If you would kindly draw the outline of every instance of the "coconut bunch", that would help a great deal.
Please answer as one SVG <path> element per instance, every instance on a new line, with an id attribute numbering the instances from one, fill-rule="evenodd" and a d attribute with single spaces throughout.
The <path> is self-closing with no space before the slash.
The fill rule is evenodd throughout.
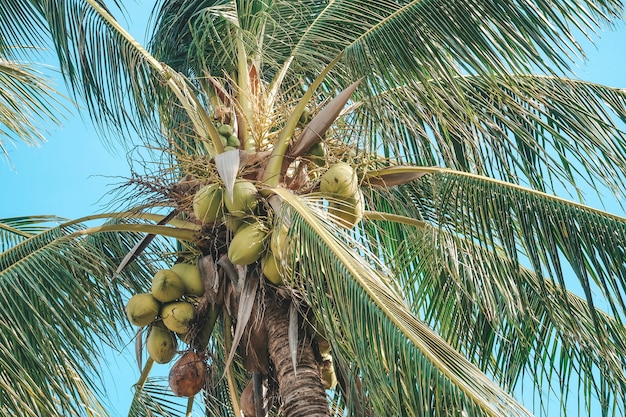
<path id="1" fill-rule="evenodd" d="M 161 364 L 170 362 L 176 354 L 178 345 L 178 338 L 185 336 L 195 319 L 196 311 L 194 299 L 204 294 L 204 286 L 197 266 L 185 263 L 179 263 L 168 269 L 159 270 L 152 278 L 151 292 L 138 294 L 131 297 L 126 306 L 126 314 L 131 323 L 139 327 L 148 326 L 148 335 L 146 339 L 146 347 L 151 358 L 156 362 Z"/>

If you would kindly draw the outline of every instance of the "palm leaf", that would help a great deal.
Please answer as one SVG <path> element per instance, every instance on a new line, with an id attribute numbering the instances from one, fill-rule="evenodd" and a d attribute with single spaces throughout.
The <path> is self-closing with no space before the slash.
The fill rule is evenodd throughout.
<path id="1" fill-rule="evenodd" d="M 3 252 L 35 234 L 42 232 L 65 220 L 56 216 L 50 216 L 42 215 L 40 216 L 30 216 L 16 217 L 0 219 L 0 251 Z"/>
<path id="2" fill-rule="evenodd" d="M 453 98 L 450 94 L 451 85 L 433 81 L 423 85 L 414 83 L 398 88 L 385 90 L 364 99 L 352 118 L 357 128 L 349 133 L 355 142 L 372 151 L 378 147 L 386 154 L 415 165 L 442 165 L 450 168 L 478 173 L 518 184 L 528 184 L 540 190 L 566 190 L 571 194 L 579 194 L 578 182 L 582 180 L 595 189 L 606 185 L 616 192 L 623 192 L 624 186 L 622 179 L 625 163 L 625 137 L 615 119 L 625 119 L 626 96 L 623 90 L 572 79 L 526 75 L 509 77 L 465 76 L 455 81 L 462 92 L 462 98 Z M 588 164 L 589 159 L 598 163 Z"/>
<path id="3" fill-rule="evenodd" d="M 425 225 L 410 232 L 404 225 L 390 223 L 366 229 L 384 261 L 403 272 L 405 291 L 415 303 L 415 311 L 425 316 L 453 346 L 458 346 L 482 368 L 493 374 L 506 386 L 513 387 L 523 372 L 533 375 L 538 385 L 549 384 L 554 375 L 559 375 L 559 392 L 565 399 L 571 390 L 584 389 L 588 405 L 592 391 L 608 409 L 622 406 L 626 389 L 626 381 L 623 376 L 624 328 L 624 280 L 621 262 L 624 245 L 624 219 L 551 196 L 492 180 L 462 173 L 434 169 L 433 173 L 389 193 L 384 191 L 371 202 L 377 209 L 422 219 Z M 610 310 L 611 316 L 597 309 L 596 304 Z M 584 300 L 571 292 L 584 293 Z M 416 168 L 416 172 L 424 172 L 430 169 Z"/>
<path id="4" fill-rule="evenodd" d="M 167 378 L 155 377 L 157 378 L 148 378 L 144 386 L 136 391 L 130 406 L 128 417 L 171 417 L 184 415 L 184 411 L 187 406 L 178 398 L 174 397 L 167 383 Z"/>
<path id="5" fill-rule="evenodd" d="M 65 109 L 62 105 L 62 95 L 51 86 L 51 80 L 36 69 L 30 64 L 13 60 L 7 60 L 0 47 L 0 150 L 8 157 L 5 138 L 9 138 L 9 144 L 12 137 L 16 137 L 31 145 L 38 144 L 44 141 L 42 123 L 60 124 L 59 115 Z"/>
<path id="6" fill-rule="evenodd" d="M 465 410 L 471 415 L 527 415 L 527 411 L 414 316 L 393 283 L 393 278 L 376 271 L 374 261 L 359 256 L 350 246 L 355 244 L 338 238 L 327 220 L 320 216 L 320 210 L 282 189 L 275 190 L 292 209 L 293 230 L 299 237 L 295 252 L 304 254 L 294 272 L 294 286 L 300 289 L 315 312 L 317 320 L 322 323 L 336 355 L 345 363 L 355 363 L 363 379 L 364 390 L 375 413 L 400 415 L 408 409 L 418 414 L 435 410 L 440 413 Z M 358 248 L 359 253 L 367 254 L 364 248 Z"/>
<path id="7" fill-rule="evenodd" d="M 120 341 L 121 333 L 119 323 L 126 322 L 123 311 L 123 300 L 129 289 L 134 292 L 144 289 L 155 271 L 147 255 L 124 271 L 124 280 L 117 280 L 123 285 L 112 285 L 109 281 L 117 264 L 139 239 L 136 234 L 104 233 L 74 238 L 85 227 L 75 222 L 68 222 L 32 235 L 0 253 L 0 288 L 3 300 L 0 307 L 0 314 L 3 318 L 0 330 L 3 377 L 0 381 L 0 396 L 12 399 L 1 403 L 1 414 L 18 416 L 61 415 L 84 415 L 86 405 L 99 408 L 98 399 L 101 394 L 99 376 L 102 343 L 111 346 Z M 14 221 L 14 225 L 28 230 L 23 221 Z M 152 248 L 162 247 L 162 242 Z"/>

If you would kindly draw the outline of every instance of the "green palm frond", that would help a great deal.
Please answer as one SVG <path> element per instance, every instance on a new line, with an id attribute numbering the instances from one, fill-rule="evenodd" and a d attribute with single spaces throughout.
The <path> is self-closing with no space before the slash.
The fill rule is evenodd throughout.
<path id="1" fill-rule="evenodd" d="M 0 53 L 0 151 L 8 157 L 6 146 L 6 141 L 16 137 L 29 144 L 37 144 L 45 141 L 42 128 L 45 123 L 60 124 L 59 115 L 67 109 L 62 106 L 62 97 L 51 85 L 50 79 L 37 70 L 30 64 L 13 60 L 7 60 L 5 54 Z"/>
<path id="2" fill-rule="evenodd" d="M 355 365 L 363 379 L 363 389 L 374 412 L 383 415 L 400 415 L 410 409 L 417 415 L 424 413 L 459 413 L 463 410 L 470 415 L 528 415 L 526 410 L 413 315 L 395 284 L 393 277 L 384 271 L 377 272 L 376 260 L 361 257 L 368 255 L 365 248 L 354 247 L 357 243 L 342 239 L 335 234 L 336 230 L 318 208 L 295 196 L 279 189 L 275 190 L 292 209 L 291 214 L 293 233 L 298 235 L 295 253 L 302 254 L 294 274 L 294 287 L 300 289 L 315 313 L 316 318 L 322 325 L 340 363 Z M 354 372 L 344 368 L 342 372 Z"/>
<path id="3" fill-rule="evenodd" d="M 106 136 L 114 133 L 113 128 L 124 133 L 129 131 L 150 132 L 154 135 L 156 123 L 153 97 L 161 88 L 159 75 L 155 73 L 135 44 L 129 41 L 97 12 L 87 0 L 71 0 L 62 2 L 36 2 L 40 13 L 44 18 L 51 34 L 54 47 L 59 57 L 60 66 L 75 98 L 84 100 L 90 115 L 97 125 L 107 130 L 101 130 Z M 96 3 L 105 8 L 104 2 L 97 0 Z M 113 2 L 119 6 L 120 2 Z"/>
<path id="4" fill-rule="evenodd" d="M 0 219 L 0 251 L 3 252 L 21 242 L 58 224 L 66 220 L 57 216 L 47 215 L 39 216 L 27 216 L 7 218 Z"/>
<path id="5" fill-rule="evenodd" d="M 136 392 L 129 410 L 128 417 L 169 417 L 182 416 L 186 407 L 186 401 L 181 401 L 179 397 L 177 402 L 168 386 L 167 378 L 157 377 L 148 379 L 143 387 Z"/>
<path id="6" fill-rule="evenodd" d="M 591 393 L 610 409 L 619 410 L 624 403 L 626 392 L 626 380 L 623 373 L 626 329 L 622 322 L 599 310 L 592 313 L 586 301 L 548 279 L 541 279 L 530 271 L 493 252 L 486 250 L 472 241 L 429 226 L 407 232 L 393 257 L 387 255 L 386 264 L 393 268 L 416 314 L 431 324 L 444 338 L 505 387 L 512 389 L 523 384 L 522 377 L 532 375 L 540 391 L 553 391 L 565 399 L 580 386 L 591 386 Z M 376 225 L 377 234 L 386 234 L 393 225 Z M 588 391 L 584 391 L 586 403 L 593 401 Z M 593 383 L 600 380 L 606 383 Z"/>
<path id="7" fill-rule="evenodd" d="M 566 273 L 577 277 L 588 303 L 593 306 L 594 302 L 593 291 L 597 290 L 608 304 L 609 311 L 617 317 L 624 317 L 626 310 L 622 297 L 626 288 L 626 271 L 622 262 L 626 248 L 626 219 L 545 194 L 484 177 L 446 170 L 434 169 L 434 173 L 425 176 L 402 189 L 419 208 L 424 219 L 439 227 L 475 240 L 486 248 L 502 248 L 504 255 L 516 263 L 528 265 L 541 277 L 548 277 L 564 286 Z"/>
<path id="8" fill-rule="evenodd" d="M 414 84 L 387 90 L 363 99 L 362 104 L 354 115 L 354 131 L 345 132 L 370 151 L 377 150 L 415 165 L 437 165 L 481 174 L 519 184 L 529 184 L 538 190 L 562 190 L 563 186 L 573 195 L 579 192 L 578 183 L 582 180 L 594 189 L 600 183 L 618 193 L 624 192 L 623 176 L 626 165 L 626 138 L 617 121 L 626 119 L 626 91 L 573 79 L 531 75 L 499 77 L 467 76 L 455 80 L 462 93 L 460 98 L 451 95 L 452 85 L 430 81 L 428 85 Z"/>
<path id="9" fill-rule="evenodd" d="M 412 229 L 396 223 L 370 224 L 363 230 L 368 231 L 373 246 L 387 265 L 394 265 L 416 312 L 435 327 L 453 346 L 458 347 L 477 364 L 506 386 L 513 387 L 522 375 L 533 375 L 538 386 L 548 385 L 565 399 L 573 391 L 583 390 L 588 405 L 592 395 L 598 397 L 606 408 L 621 410 L 626 392 L 626 381 L 623 377 L 625 328 L 623 251 L 625 246 L 625 219 L 541 193 L 486 178 L 445 170 L 433 169 L 433 173 L 389 193 L 384 192 L 370 202 L 377 209 L 424 220 L 425 226 Z M 610 311 L 611 315 L 602 312 L 598 307 Z"/>
<path id="10" fill-rule="evenodd" d="M 2 367 L 0 386 L 1 397 L 13 400 L 2 402 L 0 414 L 20 416 L 61 415 L 84 415 L 86 405 L 98 404 L 100 356 L 102 342 L 112 347 L 119 342 L 122 334 L 119 323 L 126 323 L 123 306 L 124 299 L 129 290 L 134 293 L 144 289 L 155 271 L 148 256 L 136 262 L 124 272 L 123 280 L 110 281 L 116 266 L 140 238 L 137 234 L 102 233 L 97 235 L 70 238 L 86 227 L 76 222 L 68 222 L 32 235 L 0 253 L 0 288 L 3 300 L 0 307 L 0 314 L 3 318 L 0 328 Z M 37 227 L 20 226 L 20 222 L 15 220 L 14 225 L 33 232 Z M 159 242 L 153 248 L 158 251 L 168 253 Z"/>

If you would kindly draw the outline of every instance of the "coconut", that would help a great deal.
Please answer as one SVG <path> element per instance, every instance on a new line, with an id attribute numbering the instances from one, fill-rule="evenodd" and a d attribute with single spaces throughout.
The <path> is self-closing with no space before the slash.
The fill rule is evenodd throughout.
<path id="1" fill-rule="evenodd" d="M 195 309 L 193 305 L 185 301 L 178 301 L 163 305 L 161 312 L 163 322 L 168 329 L 180 334 L 183 334 L 189 331 L 191 324 L 195 318 Z"/>
<path id="2" fill-rule="evenodd" d="M 151 326 L 146 341 L 146 347 L 150 357 L 154 359 L 155 362 L 162 364 L 170 362 L 175 356 L 177 349 L 176 335 L 168 329 L 157 326 Z"/>
<path id="3" fill-rule="evenodd" d="M 225 204 L 228 212 L 237 217 L 243 217 L 253 212 L 258 204 L 258 191 L 252 182 L 240 179 L 235 181 L 232 196 L 227 196 L 225 199 Z"/>
<path id="4" fill-rule="evenodd" d="M 321 372 L 321 377 L 325 390 L 331 390 L 335 388 L 337 384 L 337 378 L 332 361 L 333 360 L 325 360 L 320 364 Z"/>
<path id="5" fill-rule="evenodd" d="M 219 134 L 227 138 L 232 135 L 233 135 L 234 131 L 233 127 L 231 125 L 227 124 L 223 124 L 219 126 L 217 130 L 218 130 Z"/>
<path id="6" fill-rule="evenodd" d="M 126 306 L 126 313 L 129 320 L 133 325 L 140 326 L 148 325 L 154 321 L 158 314 L 160 309 L 160 303 L 150 293 L 144 293 L 140 294 L 136 294 L 130 298 Z"/>
<path id="7" fill-rule="evenodd" d="M 184 287 L 184 294 L 188 294 L 198 296 L 202 296 L 204 293 L 204 285 L 198 266 L 186 263 L 179 263 L 172 266 L 171 271 L 175 272 L 179 276 L 183 283 Z"/>
<path id="8" fill-rule="evenodd" d="M 363 217 L 365 207 L 364 204 L 364 198 L 360 190 L 358 190 L 354 197 L 349 197 L 342 200 L 334 200 L 329 205 L 329 212 L 333 217 L 333 219 L 341 226 L 347 229 L 353 228 Z"/>
<path id="9" fill-rule="evenodd" d="M 190 351 L 182 356 L 172 367 L 169 374 L 169 384 L 175 395 L 182 397 L 194 397 L 204 387 L 206 380 L 206 365 L 202 354 Z"/>
<path id="10" fill-rule="evenodd" d="M 227 138 L 227 142 L 228 146 L 232 146 L 232 147 L 236 148 L 240 146 L 240 142 L 239 138 L 235 135 L 231 135 Z"/>
<path id="11" fill-rule="evenodd" d="M 325 151 L 323 146 L 321 142 L 318 142 L 311 146 L 309 153 L 309 159 L 317 165 L 320 166 L 325 166 Z"/>
<path id="12" fill-rule="evenodd" d="M 223 190 L 219 184 L 215 183 L 203 187 L 195 193 L 193 201 L 193 210 L 195 217 L 203 223 L 209 223 L 213 222 L 222 215 L 223 209 Z"/>
<path id="13" fill-rule="evenodd" d="M 333 165 L 322 175 L 320 183 L 320 191 L 325 194 L 335 197 L 354 197 L 358 189 L 358 181 L 355 170 L 348 164 L 344 162 L 340 162 Z"/>
<path id="14" fill-rule="evenodd" d="M 236 265 L 248 265 L 257 261 L 261 256 L 265 248 L 265 239 L 267 235 L 267 230 L 264 224 L 260 222 L 255 222 L 251 224 L 242 226 L 238 229 L 230 243 L 228 250 L 228 256 L 231 262 Z"/>
<path id="15" fill-rule="evenodd" d="M 250 379 L 241 394 L 240 399 L 240 407 L 242 411 L 246 417 L 255 417 L 256 415 L 255 405 L 254 398 L 254 388 L 253 379 Z"/>
<path id="16" fill-rule="evenodd" d="M 261 261 L 261 266 L 263 275 L 271 282 L 275 285 L 283 285 L 284 281 L 281 273 L 279 267 L 278 260 L 272 253 L 268 251 L 263 257 Z"/>
<path id="17" fill-rule="evenodd" d="M 154 298 L 162 302 L 171 302 L 181 297 L 185 292 L 185 286 L 181 278 L 176 273 L 171 270 L 159 270 L 154 276 L 152 282 L 151 292 Z"/>

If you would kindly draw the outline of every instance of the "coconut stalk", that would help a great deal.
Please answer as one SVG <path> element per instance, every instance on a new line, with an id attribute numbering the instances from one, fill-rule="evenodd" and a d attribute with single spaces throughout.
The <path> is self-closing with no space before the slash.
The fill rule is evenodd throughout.
<path id="1" fill-rule="evenodd" d="M 298 339 L 298 354 L 295 370 L 292 361 L 292 357 L 289 345 L 289 300 L 280 299 L 267 290 L 265 297 L 265 322 L 268 333 L 269 356 L 274 364 L 279 390 L 279 396 L 282 403 L 281 409 L 284 417 L 329 417 L 330 413 L 325 391 L 321 381 L 320 370 L 314 356 L 311 340 L 300 332 Z"/>

